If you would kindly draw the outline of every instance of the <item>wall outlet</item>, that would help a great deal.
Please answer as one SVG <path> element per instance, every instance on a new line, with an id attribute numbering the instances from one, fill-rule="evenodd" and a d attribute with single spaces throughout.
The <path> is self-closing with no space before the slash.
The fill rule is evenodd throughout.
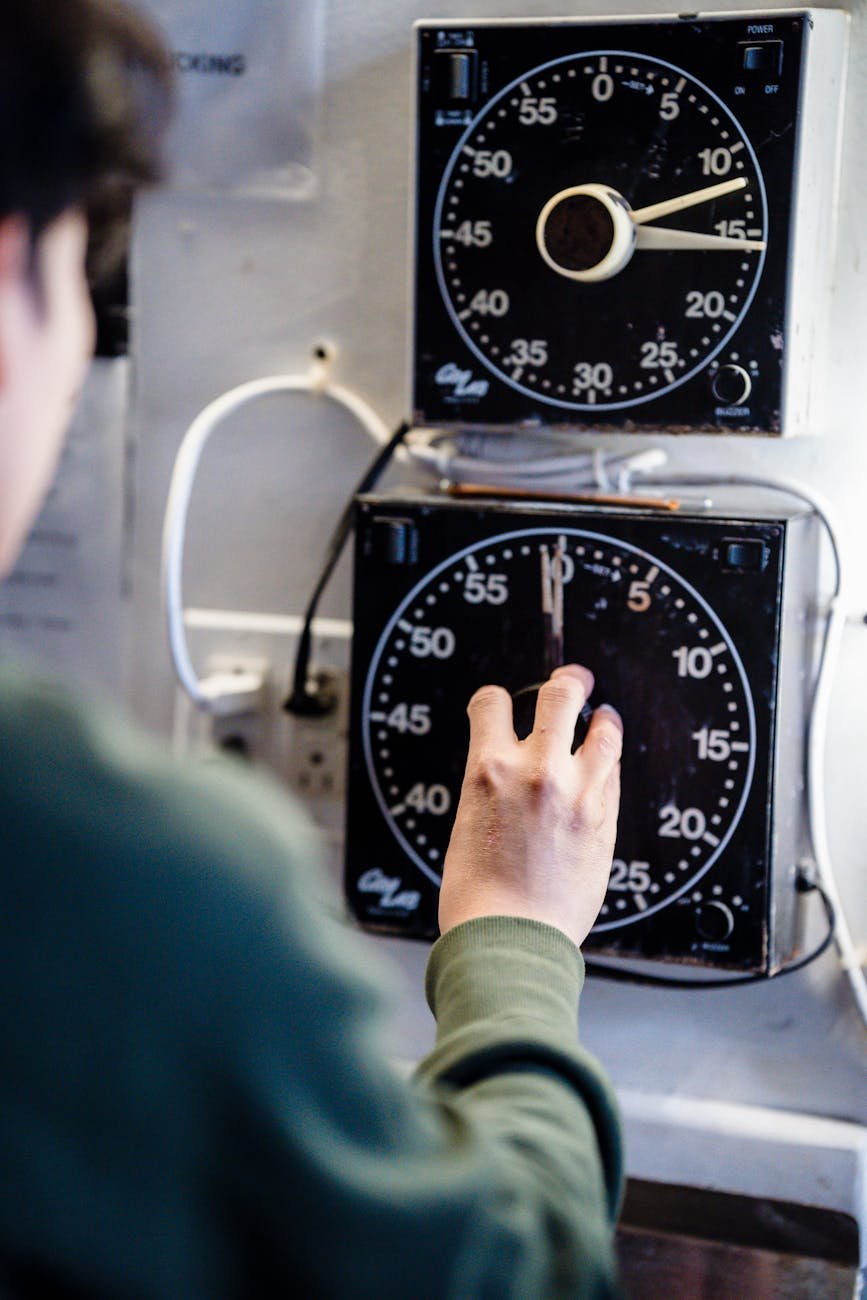
<path id="1" fill-rule="evenodd" d="M 189 642 L 194 659 L 202 675 L 260 673 L 264 684 L 256 709 L 216 716 L 199 712 L 179 690 L 176 706 L 175 737 L 177 752 L 203 757 L 227 751 L 271 770 L 307 808 L 314 821 L 330 831 L 342 830 L 346 777 L 349 705 L 349 660 L 351 624 L 336 620 L 315 620 L 310 674 L 323 676 L 336 693 L 336 706 L 328 715 L 308 716 L 288 713 L 283 707 L 291 679 L 301 623 L 300 619 L 216 611 L 193 610 L 187 612 Z"/>
<path id="2" fill-rule="evenodd" d="M 285 748 L 280 766 L 288 786 L 311 807 L 317 820 L 331 821 L 329 808 L 320 806 L 337 804 L 342 808 L 345 793 L 348 733 L 349 675 L 346 669 L 326 668 L 321 671 L 329 686 L 334 690 L 337 702 L 333 712 L 319 716 L 311 716 L 287 714 L 284 729 Z"/>

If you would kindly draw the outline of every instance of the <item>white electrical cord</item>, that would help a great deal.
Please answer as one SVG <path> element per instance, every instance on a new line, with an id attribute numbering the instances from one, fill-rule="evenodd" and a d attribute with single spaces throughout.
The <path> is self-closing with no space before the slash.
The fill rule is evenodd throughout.
<path id="1" fill-rule="evenodd" d="M 370 406 L 354 392 L 329 380 L 327 358 L 315 362 L 307 373 L 271 376 L 245 383 L 219 396 L 197 415 L 184 435 L 173 468 L 164 519 L 162 547 L 162 587 L 169 648 L 179 682 L 197 707 L 211 713 L 236 712 L 255 707 L 264 683 L 254 674 L 201 680 L 192 663 L 186 637 L 182 585 L 183 560 L 188 509 L 198 465 L 205 446 L 213 433 L 231 414 L 258 398 L 271 394 L 300 392 L 323 397 L 346 409 L 378 445 L 386 443 L 391 435 L 388 427 Z"/>
<path id="2" fill-rule="evenodd" d="M 834 937 L 842 968 L 849 980 L 859 1012 L 867 1025 L 867 980 L 844 913 L 833 869 L 828 843 L 823 771 L 832 676 L 847 616 L 844 594 L 844 572 L 839 535 L 830 507 L 818 493 L 795 481 L 742 474 L 710 475 L 672 475 L 653 477 L 650 482 L 661 487 L 694 486 L 750 486 L 784 493 L 803 501 L 821 520 L 831 547 L 835 571 L 834 587 L 828 602 L 828 611 L 810 707 L 807 734 L 806 782 L 810 836 L 819 880 L 836 914 Z"/>

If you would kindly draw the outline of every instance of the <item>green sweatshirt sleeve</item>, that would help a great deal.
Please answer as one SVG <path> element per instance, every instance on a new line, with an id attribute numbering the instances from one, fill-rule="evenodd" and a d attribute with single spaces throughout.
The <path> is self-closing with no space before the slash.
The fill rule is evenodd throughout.
<path id="1" fill-rule="evenodd" d="M 455 927 L 434 945 L 427 967 L 426 994 L 437 1023 L 437 1045 L 418 1070 L 420 1077 L 463 1088 L 511 1072 L 543 1073 L 560 1079 L 564 1086 L 583 1100 L 592 1121 L 604 1177 L 608 1213 L 615 1219 L 622 1195 L 622 1156 L 619 1121 L 613 1092 L 595 1058 L 581 1048 L 577 1040 L 578 1001 L 585 975 L 581 952 L 561 931 L 537 921 L 513 917 L 487 917 Z"/>
<path id="2" fill-rule="evenodd" d="M 410 1081 L 395 1070 L 387 988 L 399 975 L 373 947 L 311 898 L 311 876 L 321 875 L 316 838 L 278 789 L 224 763 L 207 772 L 169 762 L 162 751 L 97 708 L 71 705 L 61 694 L 0 676 L 0 862 L 4 901 L 0 914 L 0 1168 L 0 1290 L 25 1295 L 72 1293 L 126 1300 L 259 1300 L 291 1295 L 379 1300 L 549 1300 L 617 1295 L 610 1223 L 621 1167 L 613 1103 L 599 1068 L 577 1045 L 576 1014 L 582 971 L 581 956 L 560 932 L 529 922 L 494 917 L 455 928 L 432 951 L 427 988 L 438 1023 L 438 1043 Z"/>

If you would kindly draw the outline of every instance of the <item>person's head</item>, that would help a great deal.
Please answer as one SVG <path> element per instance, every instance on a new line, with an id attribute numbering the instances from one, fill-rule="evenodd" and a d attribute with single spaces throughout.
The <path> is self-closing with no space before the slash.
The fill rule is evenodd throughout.
<path id="1" fill-rule="evenodd" d="M 170 112 L 171 86 L 169 55 L 153 27 L 119 0 L 2 0 L 0 7 L 0 275 L 0 576 L 12 566 L 52 475 L 68 419 L 93 349 L 93 320 L 87 280 L 106 274 L 121 256 L 126 242 L 132 195 L 137 187 L 159 178 L 161 144 Z"/>

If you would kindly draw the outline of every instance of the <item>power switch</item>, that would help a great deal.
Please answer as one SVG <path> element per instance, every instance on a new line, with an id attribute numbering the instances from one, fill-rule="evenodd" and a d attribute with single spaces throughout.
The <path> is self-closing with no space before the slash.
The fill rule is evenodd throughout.
<path id="1" fill-rule="evenodd" d="M 374 517 L 371 535 L 373 544 L 372 552 L 388 565 L 399 566 L 412 566 L 418 562 L 418 530 L 411 519 L 392 517 Z"/>
<path id="2" fill-rule="evenodd" d="M 768 548 L 761 539 L 723 539 L 720 552 L 721 566 L 724 571 L 745 573 L 750 572 L 760 573 L 765 569 L 768 558 Z"/>
<path id="3" fill-rule="evenodd" d="M 765 41 L 741 44 L 742 68 L 745 73 L 760 76 L 772 81 L 778 80 L 782 70 L 783 54 L 783 42 L 778 40 Z"/>

